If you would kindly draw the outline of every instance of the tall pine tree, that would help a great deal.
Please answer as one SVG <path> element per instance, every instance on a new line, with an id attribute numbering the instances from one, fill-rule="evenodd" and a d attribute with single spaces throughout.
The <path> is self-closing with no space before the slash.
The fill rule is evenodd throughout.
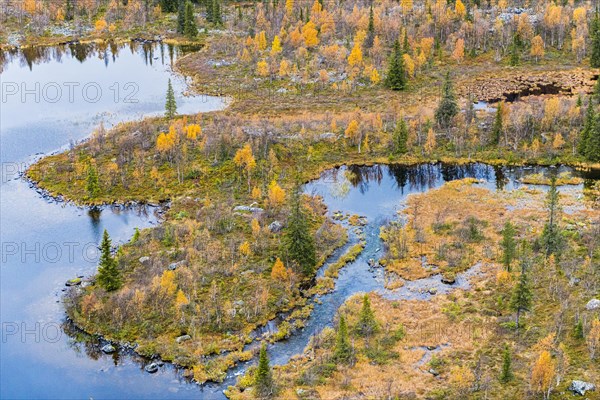
<path id="1" fill-rule="evenodd" d="M 177 107 L 174 92 L 170 78 L 168 81 L 168 85 L 166 97 L 165 112 L 165 116 L 169 119 L 173 119 L 177 112 Z"/>
<path id="2" fill-rule="evenodd" d="M 397 154 L 405 154 L 408 152 L 408 148 L 407 144 L 408 140 L 408 128 L 406 123 L 403 117 L 399 117 L 396 123 L 396 126 L 393 135 L 393 152 Z"/>
<path id="3" fill-rule="evenodd" d="M 530 309 L 532 302 L 532 294 L 527 273 L 527 265 L 525 261 L 522 261 L 522 270 L 517 284 L 513 290 L 512 296 L 510 302 L 510 308 L 517 313 L 516 316 L 516 326 L 519 330 L 521 313 Z"/>
<path id="4" fill-rule="evenodd" d="M 97 197 L 100 191 L 98 175 L 95 167 L 90 163 L 88 163 L 87 172 L 86 188 L 90 198 L 94 198 Z"/>
<path id="5" fill-rule="evenodd" d="M 562 249 L 563 242 L 562 233 L 558 224 L 560 214 L 559 193 L 556 184 L 556 176 L 552 176 L 550 188 L 547 194 L 546 205 L 548 212 L 548 219 L 544 227 L 542 234 L 542 240 L 547 258 L 552 254 L 559 256 Z"/>
<path id="6" fill-rule="evenodd" d="M 594 133 L 596 129 L 596 114 L 594 108 L 593 102 L 591 96 L 588 100 L 588 105 L 584 122 L 583 128 L 580 134 L 578 146 L 578 152 L 582 155 L 587 158 L 589 149 L 590 139 Z"/>
<path id="7" fill-rule="evenodd" d="M 450 127 L 454 118 L 459 112 L 459 107 L 454 92 L 452 80 L 448 71 L 442 88 L 442 97 L 438 106 L 435 112 L 435 117 L 436 121 L 441 127 L 446 128 Z"/>
<path id="8" fill-rule="evenodd" d="M 509 346 L 505 344 L 503 355 L 503 361 L 500 379 L 501 383 L 506 383 L 513 379 L 512 364 L 512 359 Z"/>
<path id="9" fill-rule="evenodd" d="M 351 363 L 353 359 L 352 348 L 350 344 L 347 324 L 344 316 L 340 314 L 337 333 L 336 338 L 336 342 L 334 352 L 334 357 L 338 363 Z"/>
<path id="10" fill-rule="evenodd" d="M 194 7 L 190 0 L 186 2 L 185 8 L 184 29 L 184 35 L 191 39 L 195 38 L 198 34 L 194 12 Z"/>
<path id="11" fill-rule="evenodd" d="M 502 239 L 501 243 L 502 251 L 502 260 L 503 264 L 508 272 L 512 271 L 511 270 L 511 265 L 516 253 L 515 228 L 510 221 L 507 221 L 504 226 L 502 233 Z"/>
<path id="12" fill-rule="evenodd" d="M 385 81 L 385 86 L 393 90 L 404 90 L 406 86 L 406 76 L 403 55 L 401 50 L 399 41 L 397 39 L 394 41 L 392 53 L 389 60 L 388 71 Z"/>
<path id="13" fill-rule="evenodd" d="M 310 226 L 308 217 L 301 202 L 299 191 L 295 189 L 292 199 L 292 206 L 287 226 L 285 239 L 289 256 L 296 264 L 305 276 L 310 276 L 314 273 L 314 269 L 316 265 L 316 252 L 314 239 L 310 231 Z"/>
<path id="14" fill-rule="evenodd" d="M 378 328 L 378 324 L 375 318 L 374 312 L 371 307 L 369 297 L 365 294 L 363 298 L 363 302 L 361 311 L 359 316 L 359 320 L 356 329 L 361 336 L 368 337 L 374 333 Z"/>
<path id="15" fill-rule="evenodd" d="M 177 33 L 182 34 L 184 34 L 185 26 L 185 18 L 186 4 L 185 0 L 178 0 L 178 7 L 177 28 Z"/>
<path id="16" fill-rule="evenodd" d="M 269 398 L 273 393 L 273 379 L 266 348 L 266 345 L 263 343 L 260 350 L 259 356 L 259 360 L 257 369 L 255 377 L 255 384 L 256 392 L 259 398 Z"/>
<path id="17" fill-rule="evenodd" d="M 97 280 L 101 287 L 108 291 L 113 291 L 121 287 L 121 278 L 120 273 L 117 267 L 117 263 L 111 253 L 111 241 L 107 230 L 105 229 L 103 234 L 103 238 L 101 244 L 101 254 Z"/>
<path id="18" fill-rule="evenodd" d="M 590 60 L 590 66 L 593 68 L 600 68 L 600 19 L 597 11 L 591 23 L 590 28 L 590 34 L 592 47 L 591 51 Z"/>
<path id="19" fill-rule="evenodd" d="M 501 137 L 503 132 L 503 120 L 502 116 L 503 110 L 502 111 L 503 106 L 502 103 L 498 103 L 497 109 L 492 127 L 491 138 L 491 144 L 497 146 L 500 142 Z"/>

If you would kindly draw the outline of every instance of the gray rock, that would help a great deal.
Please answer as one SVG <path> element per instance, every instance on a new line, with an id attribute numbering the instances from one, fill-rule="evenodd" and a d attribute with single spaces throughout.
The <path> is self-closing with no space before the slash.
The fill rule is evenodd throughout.
<path id="1" fill-rule="evenodd" d="M 594 391 L 597 387 L 593 384 L 588 382 L 577 380 L 573 380 L 570 386 L 569 385 L 569 390 L 579 395 L 584 396 L 587 390 L 588 391 Z"/>
<path id="2" fill-rule="evenodd" d="M 181 343 L 192 339 L 191 336 L 186 334 L 187 335 L 183 335 L 176 338 L 176 342 L 179 343 Z"/>
<path id="3" fill-rule="evenodd" d="M 244 306 L 245 302 L 242 300 L 235 300 L 233 304 L 238 307 L 240 307 Z"/>
<path id="4" fill-rule="evenodd" d="M 440 373 L 436 370 L 432 368 L 427 371 L 434 376 L 438 376 L 439 374 Z"/>
<path id="5" fill-rule="evenodd" d="M 588 310 L 592 310 L 599 309 L 600 307 L 600 300 L 598 299 L 591 299 L 586 305 L 586 309 Z"/>
<path id="6" fill-rule="evenodd" d="M 236 206 L 235 208 L 234 206 L 234 211 L 236 211 L 240 212 L 240 211 L 256 213 L 260 213 L 264 212 L 264 209 L 258 207 L 248 206 Z"/>
<path id="7" fill-rule="evenodd" d="M 144 257 L 140 257 L 139 260 L 140 263 L 145 266 L 149 265 L 151 258 L 147 256 L 142 256 Z"/>
<path id="8" fill-rule="evenodd" d="M 101 348 L 102 352 L 107 353 L 105 354 L 110 354 L 115 352 L 116 351 L 115 347 L 111 344 L 106 344 Z"/>
<path id="9" fill-rule="evenodd" d="M 158 371 L 159 367 L 157 363 L 153 362 L 144 367 L 145 371 L 149 373 L 154 373 Z"/>
<path id="10" fill-rule="evenodd" d="M 268 228 L 271 233 L 276 233 L 280 232 L 283 228 L 283 226 L 281 222 L 276 220 L 277 221 L 274 221 L 270 224 L 269 224 Z"/>
<path id="11" fill-rule="evenodd" d="M 433 287 L 432 287 L 428 289 L 429 294 L 433 295 L 437 294 L 437 288 Z"/>
<path id="12" fill-rule="evenodd" d="M 168 269 L 172 271 L 178 269 L 176 268 L 184 266 L 188 263 L 187 262 L 186 260 L 183 260 L 169 264 Z"/>

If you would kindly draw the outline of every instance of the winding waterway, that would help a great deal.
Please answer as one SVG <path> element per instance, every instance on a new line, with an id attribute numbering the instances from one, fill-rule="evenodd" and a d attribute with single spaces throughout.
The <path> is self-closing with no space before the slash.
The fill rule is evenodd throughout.
<path id="1" fill-rule="evenodd" d="M 118 244 L 128 240 L 136 227 L 151 226 L 159 221 L 152 208 L 122 209 L 105 208 L 100 213 L 45 199 L 17 175 L 19 171 L 37 157 L 60 149 L 84 138 L 102 121 L 107 125 L 161 113 L 164 106 L 164 93 L 169 77 L 173 80 L 180 112 L 187 113 L 220 109 L 226 104 L 218 98 L 180 96 L 186 89 L 185 80 L 171 73 L 171 65 L 180 54 L 178 49 L 160 45 L 78 48 L 70 46 L 35 51 L 33 55 L 20 52 L 4 55 L 1 82 L 24 84 L 29 88 L 54 82 L 63 86 L 67 82 L 95 82 L 107 92 L 97 102 L 81 101 L 70 102 L 65 97 L 54 103 L 35 101 L 34 95 L 12 95 L 0 104 L 0 136 L 2 171 L 0 218 L 2 253 L 0 306 L 2 326 L 0 398 L 223 398 L 222 390 L 247 368 L 249 362 L 232 369 L 223 384 L 196 385 L 183 378 L 178 370 L 165 363 L 155 375 L 144 372 L 143 367 L 148 361 L 130 354 L 103 355 L 97 347 L 80 343 L 63 331 L 64 310 L 60 300 L 65 282 L 72 277 L 93 275 L 97 261 L 96 246 L 103 230 L 107 229 Z M 434 286 L 444 293 L 457 287 L 469 288 L 468 274 L 460 276 L 454 286 L 441 285 L 438 275 L 411 283 L 397 291 L 386 291 L 383 286 L 383 271 L 369 268 L 368 260 L 380 258 L 383 247 L 379 237 L 380 227 L 396 217 L 409 194 L 426 192 L 451 180 L 473 177 L 492 190 L 512 190 L 522 175 L 546 170 L 542 168 L 507 168 L 476 164 L 460 165 L 425 164 L 414 166 L 347 166 L 324 172 L 320 178 L 305 185 L 305 192 L 322 195 L 331 215 L 338 211 L 365 216 L 368 222 L 360 231 L 352 232 L 350 243 L 337 251 L 323 267 L 334 261 L 363 234 L 366 240 L 365 249 L 357 259 L 342 269 L 333 292 L 320 296 L 306 327 L 287 340 L 269 346 L 270 358 L 274 364 L 282 364 L 303 350 L 311 336 L 331 324 L 336 311 L 343 302 L 355 293 L 376 291 L 389 298 L 426 300 L 432 295 L 420 289 Z M 115 84 L 124 90 L 127 83 L 137 85 L 137 102 L 131 103 L 113 97 Z M 586 174 L 588 181 L 600 177 Z M 582 190 L 582 185 L 567 190 Z"/>

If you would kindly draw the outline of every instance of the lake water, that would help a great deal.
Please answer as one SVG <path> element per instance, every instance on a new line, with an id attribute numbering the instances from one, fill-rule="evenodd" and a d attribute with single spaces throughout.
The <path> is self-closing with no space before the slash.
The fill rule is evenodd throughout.
<path id="1" fill-rule="evenodd" d="M 17 175 L 38 156 L 61 149 L 88 136 L 102 121 L 107 128 L 121 121 L 129 121 L 163 113 L 168 79 L 172 79 L 180 114 L 221 109 L 225 104 L 222 99 L 204 96 L 187 97 L 182 94 L 187 90 L 185 79 L 172 73 L 171 66 L 182 53 L 178 48 L 161 45 L 143 45 L 136 43 L 110 47 L 69 45 L 5 53 L 1 54 L 0 152 L 2 179 L 0 190 L 0 239 L 2 251 L 0 298 L 2 333 L 0 348 L 0 398 L 198 398 L 199 388 L 185 381 L 175 369 L 166 367 L 153 376 L 142 371 L 143 366 L 133 357 L 121 357 L 116 366 L 112 357 L 99 355 L 72 340 L 62 329 L 64 309 L 60 301 L 65 281 L 79 275 L 92 275 L 97 265 L 97 247 L 104 229 L 108 230 L 115 243 L 122 243 L 131 237 L 136 227 L 146 227 L 158 222 L 152 208 L 121 210 L 104 209 L 99 214 L 70 205 L 48 202 Z"/>

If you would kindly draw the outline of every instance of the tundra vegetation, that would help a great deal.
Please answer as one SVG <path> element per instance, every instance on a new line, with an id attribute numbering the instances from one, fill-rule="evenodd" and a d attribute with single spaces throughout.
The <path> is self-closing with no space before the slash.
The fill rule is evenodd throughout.
<path id="1" fill-rule="evenodd" d="M 343 225 L 330 221 L 321 197 L 301 193 L 300 185 L 326 169 L 345 164 L 485 161 L 495 165 L 564 163 L 590 169 L 600 160 L 600 87 L 596 83 L 600 61 L 600 21 L 588 2 L 528 2 L 523 9 L 508 1 L 333 1 L 189 2 L 142 0 L 26 1 L 3 8 L 0 41 L 8 48 L 16 31 L 24 43 L 61 41 L 60 27 L 83 39 L 111 40 L 158 34 L 174 40 L 200 40 L 204 48 L 179 59 L 176 68 L 193 79 L 196 92 L 226 95 L 232 100 L 226 111 L 178 116 L 171 87 L 165 97 L 165 116 L 94 131 L 88 141 L 63 153 L 45 157 L 28 171 L 28 176 L 49 192 L 88 205 L 136 202 L 170 204 L 162 225 L 139 232 L 130 242 L 111 254 L 109 233 L 103 239 L 103 258 L 95 284 L 70 291 L 66 301 L 68 315 L 83 329 L 117 341 L 138 343 L 136 351 L 178 363 L 198 382 L 223 379 L 228 368 L 255 355 L 243 350 L 257 328 L 279 314 L 284 320 L 276 333 L 263 341 L 283 340 L 302 326 L 312 307 L 311 295 L 332 289 L 338 270 L 361 253 L 364 243 L 355 244 L 317 280 L 314 271 L 348 238 Z M 561 395 L 573 378 L 599 383 L 600 325 L 597 312 L 584 307 L 599 292 L 599 185 L 585 186 L 586 197 L 579 196 L 576 177 L 529 175 L 522 182 L 550 186 L 548 192 L 525 186 L 513 191 L 491 191 L 470 180 L 449 183 L 436 190 L 410 197 L 401 217 L 380 231 L 386 247 L 382 260 L 388 289 L 440 273 L 448 282 L 477 263 L 481 270 L 470 278 L 471 288 L 433 297 L 428 301 L 392 301 L 373 293 L 352 298 L 338 310 L 334 325 L 313 338 L 305 353 L 281 367 L 270 367 L 268 347 L 261 347 L 258 363 L 227 392 L 231 398 L 405 398 L 547 398 Z"/>

